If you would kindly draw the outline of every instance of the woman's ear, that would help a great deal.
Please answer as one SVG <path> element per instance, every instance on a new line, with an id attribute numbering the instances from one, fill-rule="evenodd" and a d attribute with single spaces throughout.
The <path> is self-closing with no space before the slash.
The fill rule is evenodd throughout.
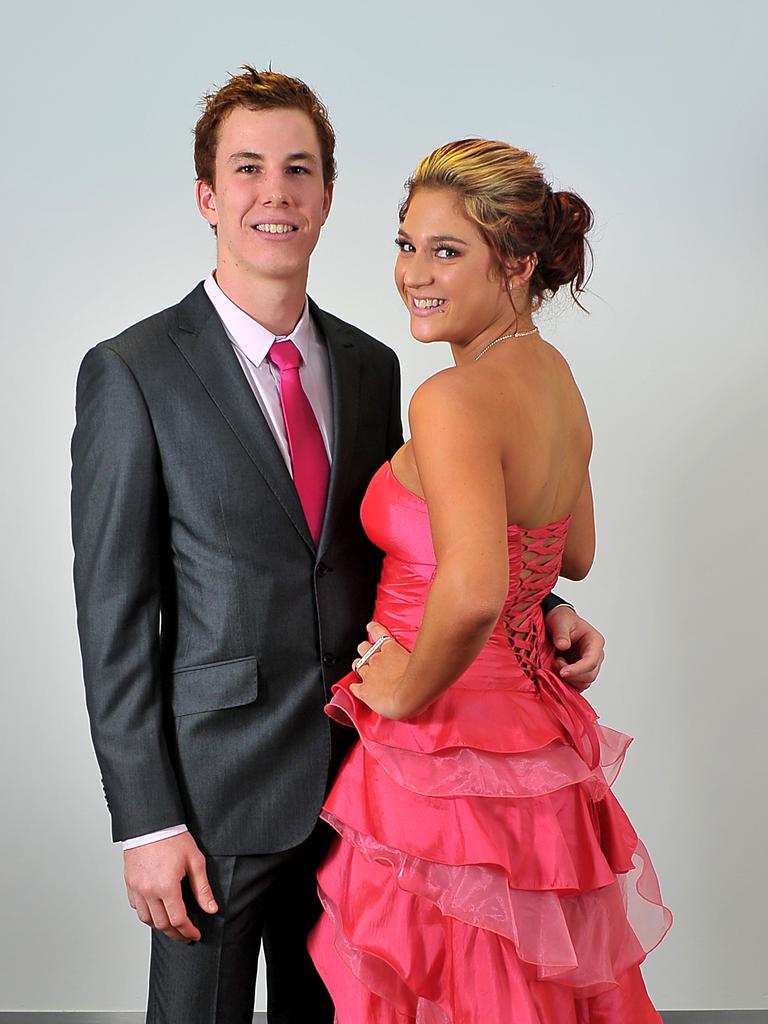
<path id="1" fill-rule="evenodd" d="M 508 288 L 512 290 L 523 287 L 529 282 L 538 262 L 538 254 L 532 253 L 524 257 L 516 257 L 506 262 L 505 269 L 506 277 L 508 284 Z"/>

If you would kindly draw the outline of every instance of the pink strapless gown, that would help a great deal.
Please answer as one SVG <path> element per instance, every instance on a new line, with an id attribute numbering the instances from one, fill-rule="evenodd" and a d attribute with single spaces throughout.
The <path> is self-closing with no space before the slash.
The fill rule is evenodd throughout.
<path id="1" fill-rule="evenodd" d="M 672 922 L 646 851 L 611 791 L 631 738 L 598 724 L 591 705 L 550 671 L 554 655 L 543 624 L 540 602 L 558 578 L 569 519 L 533 530 L 509 527 L 510 586 L 504 613 L 472 666 L 424 712 L 409 721 L 390 721 L 371 711 L 348 691 L 354 673 L 337 683 L 326 713 L 361 736 L 344 762 L 321 814 L 340 834 L 318 874 L 324 913 L 310 937 L 310 952 L 335 1004 L 338 1024 L 643 1024 L 661 1021 L 648 996 L 638 967 L 648 951 L 660 942 Z M 374 616 L 409 650 L 415 642 L 436 563 L 425 502 L 401 486 L 386 463 L 372 480 L 362 506 L 363 523 L 371 540 L 386 552 Z"/>

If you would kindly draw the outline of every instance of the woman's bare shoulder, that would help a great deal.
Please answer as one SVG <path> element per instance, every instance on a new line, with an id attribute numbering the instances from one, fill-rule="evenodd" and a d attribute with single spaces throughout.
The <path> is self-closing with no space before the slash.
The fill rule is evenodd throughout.
<path id="1" fill-rule="evenodd" d="M 417 387 L 412 396 L 409 407 L 410 412 L 430 411 L 435 410 L 447 402 L 460 405 L 471 397 L 473 390 L 471 377 L 466 373 L 467 367 L 452 366 L 439 371 L 426 379 Z"/>
<path id="2" fill-rule="evenodd" d="M 540 347 L 552 364 L 561 373 L 575 384 L 575 379 L 571 367 L 563 353 L 552 343 L 541 337 L 540 340 Z"/>
<path id="3" fill-rule="evenodd" d="M 542 339 L 542 346 L 548 360 L 559 380 L 563 396 L 571 399 L 575 411 L 584 418 L 586 428 L 591 432 L 585 402 L 580 388 L 569 363 L 561 351 L 552 344 Z"/>
<path id="4" fill-rule="evenodd" d="M 437 431 L 463 434 L 465 438 L 474 433 L 481 434 L 485 426 L 481 403 L 477 400 L 481 393 L 477 380 L 468 367 L 454 366 L 442 370 L 426 379 L 415 391 L 410 401 L 408 414 L 412 435 L 424 436 Z"/>

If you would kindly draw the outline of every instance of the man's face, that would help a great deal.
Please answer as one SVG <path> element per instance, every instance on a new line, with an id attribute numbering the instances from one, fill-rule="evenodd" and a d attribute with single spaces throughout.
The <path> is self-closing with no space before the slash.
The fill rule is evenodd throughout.
<path id="1" fill-rule="evenodd" d="M 286 282 L 306 280 L 309 260 L 330 209 L 333 185 L 323 183 L 321 147 L 315 127 L 308 115 L 298 109 L 279 109 L 260 111 L 237 107 L 227 116 L 219 128 L 213 185 L 197 181 L 197 198 L 200 212 L 217 230 L 218 268 L 226 267 L 229 273 Z"/>

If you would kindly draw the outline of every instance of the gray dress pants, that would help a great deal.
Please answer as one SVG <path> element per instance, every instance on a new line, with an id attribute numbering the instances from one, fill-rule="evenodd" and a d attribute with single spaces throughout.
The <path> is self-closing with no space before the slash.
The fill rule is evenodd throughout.
<path id="1" fill-rule="evenodd" d="M 272 854 L 248 856 L 207 856 L 207 872 L 220 911 L 214 916 L 204 914 L 195 903 L 185 879 L 184 897 L 190 916 L 203 935 L 194 945 L 175 941 L 154 930 L 152 938 L 147 1024 L 252 1024 L 258 956 L 262 942 L 267 966 L 268 1024 L 333 1024 L 333 1005 L 314 967 L 306 949 L 307 934 L 321 913 L 316 891 L 316 869 L 330 842 L 332 831 L 321 822 L 309 839 L 294 849 Z"/>

